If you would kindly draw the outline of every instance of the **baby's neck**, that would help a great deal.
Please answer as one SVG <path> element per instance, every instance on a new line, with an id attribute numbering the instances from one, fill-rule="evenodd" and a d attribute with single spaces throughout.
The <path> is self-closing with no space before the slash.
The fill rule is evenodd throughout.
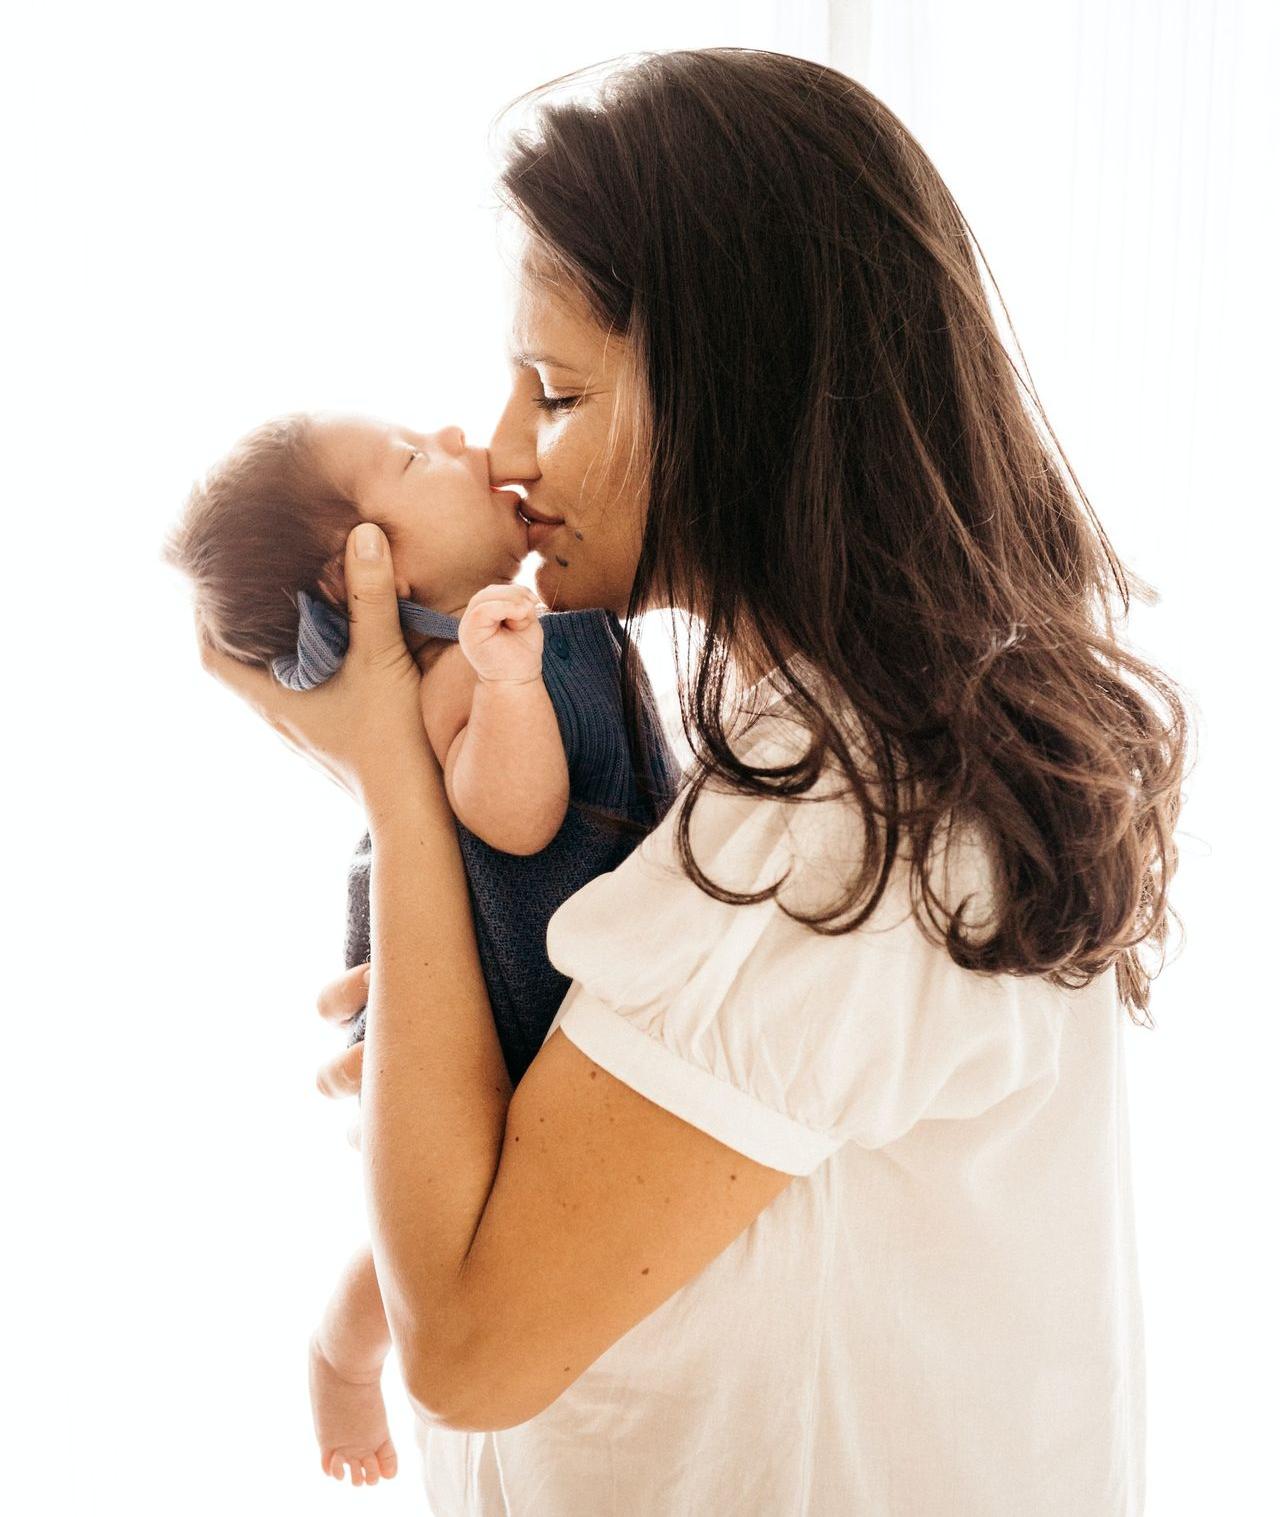
<path id="1" fill-rule="evenodd" d="M 413 653 L 413 657 L 420 671 L 424 674 L 455 640 L 441 637 L 431 637 L 422 641 L 422 647 Z M 407 598 L 440 614 L 448 616 L 456 621 L 461 619 L 470 603 L 470 596 L 454 609 L 431 603 L 411 586 Z"/>
<path id="2" fill-rule="evenodd" d="M 425 640 L 420 648 L 413 654 L 414 660 L 421 674 L 425 674 L 442 654 L 452 645 L 456 645 L 453 640 L 433 637 Z"/>

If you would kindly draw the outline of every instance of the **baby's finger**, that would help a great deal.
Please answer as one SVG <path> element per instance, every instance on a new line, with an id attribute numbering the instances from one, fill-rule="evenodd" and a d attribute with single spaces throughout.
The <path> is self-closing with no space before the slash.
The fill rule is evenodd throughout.
<path id="1" fill-rule="evenodd" d="M 526 603 L 509 600 L 493 600 L 483 602 L 480 606 L 471 608 L 471 615 L 475 619 L 491 623 L 495 623 L 508 619 L 514 619 L 533 616 L 534 612 Z"/>
<path id="2" fill-rule="evenodd" d="M 528 587 L 514 582 L 492 584 L 484 587 L 472 596 L 470 605 L 496 598 L 513 598 L 538 600 L 536 593 Z"/>

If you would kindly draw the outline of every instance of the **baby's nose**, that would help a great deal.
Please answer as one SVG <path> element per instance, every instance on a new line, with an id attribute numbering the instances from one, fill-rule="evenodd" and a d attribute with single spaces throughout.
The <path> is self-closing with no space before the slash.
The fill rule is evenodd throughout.
<path id="1" fill-rule="evenodd" d="M 444 427 L 437 435 L 440 444 L 445 451 L 459 456 L 465 451 L 466 443 L 464 432 L 460 427 L 454 426 Z"/>

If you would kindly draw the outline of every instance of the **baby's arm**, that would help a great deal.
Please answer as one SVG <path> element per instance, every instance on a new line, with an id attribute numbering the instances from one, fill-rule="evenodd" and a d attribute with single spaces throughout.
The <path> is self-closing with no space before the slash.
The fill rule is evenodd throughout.
<path id="1" fill-rule="evenodd" d="M 555 711 L 540 674 L 526 682 L 483 681 L 457 643 L 439 655 L 421 681 L 422 716 L 430 740 L 442 766 L 445 790 L 455 815 L 474 833 L 503 853 L 529 855 L 549 845 L 563 823 L 569 800 L 568 766 Z"/>

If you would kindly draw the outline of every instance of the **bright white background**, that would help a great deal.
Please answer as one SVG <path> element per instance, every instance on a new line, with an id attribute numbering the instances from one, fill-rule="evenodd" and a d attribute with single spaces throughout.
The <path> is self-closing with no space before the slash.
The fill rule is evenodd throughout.
<path id="1" fill-rule="evenodd" d="M 1163 593 L 1157 608 L 1135 607 L 1133 639 L 1186 685 L 1202 708 L 1201 761 L 1190 782 L 1175 898 L 1189 942 L 1155 986 L 1156 1033 L 1131 1031 L 1127 1045 L 1149 1359 L 1151 1515 L 1258 1510 L 1273 1487 L 1272 1434 L 1275 1011 L 1269 869 L 1274 847 L 1269 651 L 1276 492 L 1264 450 L 1274 433 L 1275 12 L 1264 0 L 1015 0 L 708 3 L 431 6 L 223 1 L 215 5 L 47 5 L 7 23 L 0 44 L 4 265 L 0 291 L 8 596 L 7 958 L 11 1054 L 1 1136 L 6 1174 L 4 1429 L 12 1510 L 49 1513 L 121 1498 L 136 1512 L 423 1510 L 407 1408 L 387 1376 L 402 1475 L 360 1493 L 320 1477 L 305 1392 L 305 1344 L 336 1272 L 364 1228 L 349 1109 L 317 1096 L 313 1071 L 341 1042 L 313 1013 L 316 990 L 340 968 L 345 860 L 362 827 L 350 802 L 197 668 L 184 586 L 158 564 L 158 547 L 195 473 L 251 424 L 281 409 L 348 406 L 487 436 L 503 393 L 503 265 L 496 250 L 489 123 L 512 96 L 566 70 L 635 49 L 751 44 L 833 61 L 884 96 L 931 152 L 987 251 L 1047 410 L 1122 558 Z M 670 687 L 661 639 L 644 643 L 659 687 Z"/>

